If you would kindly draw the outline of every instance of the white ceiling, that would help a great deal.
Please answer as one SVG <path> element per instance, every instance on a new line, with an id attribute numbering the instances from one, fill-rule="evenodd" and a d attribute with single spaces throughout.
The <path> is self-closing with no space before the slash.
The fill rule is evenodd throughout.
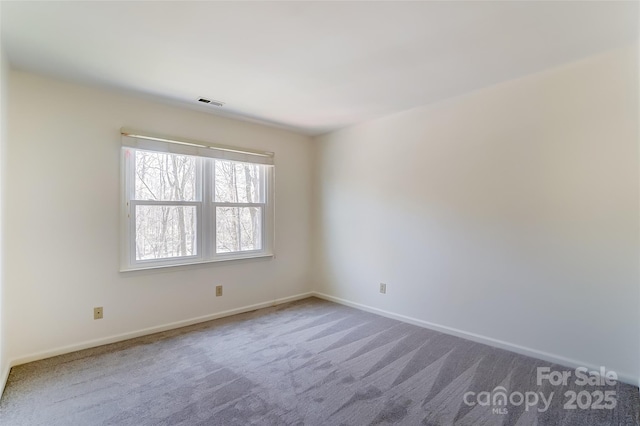
<path id="1" fill-rule="evenodd" d="M 122 89 L 217 113 L 222 110 L 198 105 L 196 98 L 206 97 L 226 102 L 224 114 L 278 125 L 309 134 L 318 134 L 395 112 L 445 99 L 636 41 L 638 36 L 638 3 L 588 2 L 179 2 L 5 2 L 1 3 L 2 39 L 13 67 L 82 82 Z"/>

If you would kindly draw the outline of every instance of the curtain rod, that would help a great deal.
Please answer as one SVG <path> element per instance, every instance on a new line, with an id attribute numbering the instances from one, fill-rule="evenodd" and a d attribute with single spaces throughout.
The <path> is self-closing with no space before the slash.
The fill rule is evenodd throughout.
<path id="1" fill-rule="evenodd" d="M 202 142 L 184 138 L 179 138 L 148 133 L 146 132 L 141 132 L 125 128 L 121 128 L 121 135 L 136 138 L 178 144 L 231 152 L 256 155 L 266 157 L 274 157 L 274 152 L 261 151 L 216 144 L 214 145 Z"/>

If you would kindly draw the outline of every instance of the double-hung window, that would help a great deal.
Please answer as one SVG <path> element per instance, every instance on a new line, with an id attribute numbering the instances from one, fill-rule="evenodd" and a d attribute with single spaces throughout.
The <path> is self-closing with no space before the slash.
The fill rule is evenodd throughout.
<path id="1" fill-rule="evenodd" d="M 121 270 L 130 270 L 267 256 L 273 256 L 273 154 L 227 147 L 211 146 L 191 141 L 180 141 L 123 131 L 122 166 L 122 212 L 123 216 Z"/>

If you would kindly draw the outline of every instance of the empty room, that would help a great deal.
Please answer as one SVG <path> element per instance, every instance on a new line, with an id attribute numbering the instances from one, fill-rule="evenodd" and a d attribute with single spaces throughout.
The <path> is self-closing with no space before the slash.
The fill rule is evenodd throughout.
<path id="1" fill-rule="evenodd" d="M 603 1 L 382 1 L 218 2 L 0 1 L 0 425 L 55 425 L 486 425 L 640 425 L 640 2 Z"/>

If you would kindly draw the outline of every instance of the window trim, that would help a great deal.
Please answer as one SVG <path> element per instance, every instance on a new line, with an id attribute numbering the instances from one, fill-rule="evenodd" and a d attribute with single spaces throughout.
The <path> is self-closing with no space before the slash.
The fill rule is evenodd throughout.
<path id="1" fill-rule="evenodd" d="M 208 150 L 206 156 L 189 154 L 166 149 L 167 142 L 171 143 L 169 139 L 162 139 L 158 150 L 153 150 L 154 142 L 146 139 L 141 147 L 138 141 L 131 141 L 131 136 L 123 133 L 123 142 L 121 152 L 121 258 L 120 272 L 152 269 L 232 261 L 275 257 L 274 250 L 274 195 L 274 177 L 273 154 L 268 152 L 270 164 L 261 159 L 255 162 L 212 156 Z M 187 256 L 159 259 L 136 260 L 135 209 L 139 205 L 195 206 L 197 220 L 196 239 L 197 255 Z M 188 155 L 196 157 L 196 191 L 198 195 L 195 201 L 158 201 L 136 200 L 132 198 L 135 191 L 134 160 L 127 158 L 127 150 L 133 151 L 137 150 L 161 152 L 180 155 Z M 262 210 L 261 225 L 262 248 L 258 250 L 216 253 L 216 207 L 241 207 L 243 206 L 260 206 Z M 262 203 L 227 203 L 214 201 L 213 166 L 215 159 L 256 164 L 262 165 L 262 190 L 264 197 Z M 253 155 L 253 152 L 237 149 L 231 154 Z"/>

